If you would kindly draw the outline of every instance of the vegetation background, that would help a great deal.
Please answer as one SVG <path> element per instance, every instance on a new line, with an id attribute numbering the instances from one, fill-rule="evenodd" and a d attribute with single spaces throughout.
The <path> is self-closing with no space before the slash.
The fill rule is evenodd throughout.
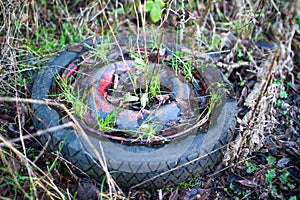
<path id="1" fill-rule="evenodd" d="M 300 76 L 299 63 L 300 33 L 299 29 L 300 21 L 300 3 L 296 0 L 235 0 L 231 1 L 221 0 L 177 1 L 130 1 L 122 0 L 118 1 L 56 0 L 0 0 L 0 175 L 0 199 L 7 199 L 127 199 L 274 199 L 284 199 L 295 200 L 300 198 L 300 136 Z M 230 144 L 222 162 L 216 170 L 182 183 L 178 186 L 162 188 L 154 191 L 141 190 L 119 191 L 113 194 L 104 188 L 102 183 L 96 183 L 62 158 L 58 152 L 47 152 L 35 137 L 39 134 L 44 134 L 48 131 L 35 130 L 32 124 L 32 114 L 29 103 L 35 102 L 30 98 L 32 83 L 40 68 L 54 55 L 59 51 L 92 36 L 106 34 L 111 31 L 118 32 L 124 27 L 134 30 L 147 26 L 154 26 L 158 28 L 172 28 L 191 32 L 190 41 L 196 41 L 202 53 L 217 55 L 212 64 L 221 69 L 233 85 L 239 107 L 239 111 L 234 139 Z"/>

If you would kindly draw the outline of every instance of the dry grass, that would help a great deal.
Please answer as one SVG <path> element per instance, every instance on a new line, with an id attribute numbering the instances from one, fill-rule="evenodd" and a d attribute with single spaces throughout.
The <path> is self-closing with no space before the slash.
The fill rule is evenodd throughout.
<path id="1" fill-rule="evenodd" d="M 8 1 L 0 0 L 0 42 L 1 46 L 0 63 L 0 105 L 15 105 L 14 118 L 17 134 L 14 139 L 10 138 L 7 130 L 0 130 L 0 190 L 3 194 L 2 199 L 9 198 L 23 197 L 27 199 L 76 199 L 77 192 L 70 192 L 69 188 L 58 185 L 51 171 L 58 166 L 45 167 L 37 165 L 45 153 L 45 147 L 40 147 L 38 156 L 32 159 L 28 154 L 29 145 L 28 141 L 51 130 L 39 130 L 35 133 L 28 131 L 27 125 L 30 120 L 30 109 L 27 104 L 36 103 L 62 107 L 73 121 L 53 129 L 59 129 L 67 126 L 74 127 L 82 137 L 89 141 L 86 135 L 70 111 L 63 106 L 54 102 L 44 101 L 37 101 L 30 98 L 30 88 L 36 72 L 47 60 L 53 54 L 72 43 L 76 43 L 89 36 L 99 35 L 106 31 L 115 32 L 121 24 L 126 24 L 130 27 L 135 27 L 124 15 L 141 18 L 141 23 L 132 31 L 146 33 L 146 13 L 134 3 L 121 4 L 118 0 L 111 4 L 107 4 L 103 1 L 67 1 L 57 0 L 45 4 L 46 1 L 20 1 L 16 0 Z M 272 31 L 273 39 L 277 47 L 269 54 L 258 60 L 249 59 L 242 63 L 237 64 L 236 59 L 239 52 L 252 56 L 242 44 L 242 40 L 234 43 L 234 47 L 224 55 L 226 62 L 217 63 L 229 77 L 234 70 L 244 66 L 250 66 L 251 72 L 257 75 L 258 85 L 251 91 L 246 100 L 249 111 L 243 118 L 238 119 L 239 129 L 236 133 L 236 138 L 231 144 L 224 159 L 225 163 L 238 163 L 247 159 L 254 152 L 259 151 L 264 144 L 265 135 L 273 132 L 277 122 L 275 115 L 276 100 L 283 88 L 279 85 L 274 84 L 274 80 L 282 77 L 286 70 L 291 74 L 294 65 L 293 61 L 292 40 L 296 31 L 299 27 L 294 22 L 299 13 L 300 7 L 296 0 L 287 4 L 283 1 L 275 0 L 266 1 L 236 0 L 234 9 L 230 10 L 220 9 L 221 5 L 220 1 L 211 1 L 207 4 L 200 3 L 192 8 L 184 8 L 189 5 L 183 5 L 183 9 L 177 9 L 178 1 L 169 1 L 164 10 L 165 14 L 159 24 L 162 29 L 171 21 L 187 30 L 191 27 L 195 38 L 190 46 L 196 59 L 198 53 L 218 49 L 221 53 L 232 31 L 240 39 L 255 40 L 254 31 L 258 31 L 256 17 L 267 11 L 277 12 L 276 16 L 263 16 L 266 24 L 260 26 L 267 31 Z M 99 193 L 98 197 L 117 199 L 126 198 L 112 178 L 106 178 L 110 189 L 104 193 Z M 99 152 L 88 142 L 97 156 L 107 176 L 110 177 L 105 161 L 105 156 Z M 125 14 L 119 14 L 113 10 L 117 5 Z M 225 11 L 234 12 L 231 19 L 227 19 Z M 58 153 L 54 155 L 55 163 L 62 159 Z M 216 14 L 225 21 L 214 21 Z M 178 34 L 183 41 L 183 31 Z M 8 128 L 8 122 L 5 121 L 4 127 Z M 74 174 L 69 168 L 69 174 Z M 219 39 L 219 43 L 213 44 Z M 130 13 L 130 9 L 135 11 Z"/>
<path id="2" fill-rule="evenodd" d="M 240 127 L 239 133 L 230 151 L 228 156 L 232 158 L 230 159 L 231 163 L 235 158 L 245 158 L 254 151 L 259 151 L 264 144 L 265 134 L 271 134 L 279 123 L 275 117 L 276 113 L 276 109 L 277 99 L 279 99 L 279 94 L 284 88 L 284 86 L 276 84 L 275 80 L 284 77 L 284 71 L 288 69 L 288 75 L 293 76 L 292 72 L 294 64 L 292 55 L 294 54 L 292 48 L 292 40 L 294 37 L 296 31 L 299 27 L 295 24 L 293 22 L 299 13 L 299 3 L 295 1 L 277 11 L 281 14 L 276 17 L 276 22 L 272 24 L 273 30 L 274 41 L 276 42 L 276 48 L 267 56 L 265 61 L 260 66 L 256 66 L 253 72 L 257 74 L 258 84 L 251 92 L 248 96 L 246 100 L 247 105 L 250 109 L 248 113 L 239 121 Z M 285 16 L 286 12 L 290 15 Z"/>
<path id="3" fill-rule="evenodd" d="M 47 5 L 42 2 L 34 1 L 24 1 L 26 2 L 15 1 L 5 2 L 1 1 L 0 6 L 3 19 L 3 24 L 1 24 L 1 56 L 0 64 L 1 96 L 8 96 L 6 97 L 1 97 L 0 103 L 4 103 L 20 105 L 24 107 L 29 104 L 36 103 L 62 107 L 70 116 L 75 121 L 56 127 L 49 128 L 55 130 L 67 127 L 74 127 L 88 142 L 88 138 L 68 109 L 62 105 L 54 102 L 38 101 L 27 98 L 30 96 L 29 88 L 33 80 L 35 72 L 47 59 L 49 55 L 71 43 L 81 40 L 86 33 L 88 35 L 95 34 L 86 32 L 89 20 L 94 17 L 99 10 L 99 6 L 96 2 L 92 3 L 84 10 L 76 10 L 71 17 L 66 2 L 58 1 L 54 1 L 52 6 L 60 9 L 59 11 L 49 14 Z M 76 193 L 71 194 L 68 189 L 57 186 L 51 172 L 61 157 L 57 154 L 52 165 L 48 170 L 42 169 L 36 165 L 42 157 L 46 147 L 42 148 L 40 155 L 31 160 L 28 155 L 28 148 L 30 147 L 26 141 L 52 130 L 47 129 L 26 135 L 25 121 L 29 119 L 24 120 L 24 115 L 28 118 L 28 111 L 17 109 L 15 113 L 19 136 L 14 139 L 9 139 L 6 134 L 0 135 L 1 147 L 0 152 L 1 162 L 0 160 L 2 177 L 0 181 L 3 198 L 8 197 L 14 198 L 19 197 L 23 197 L 29 199 L 71 199 L 76 198 Z M 111 198 L 118 188 L 110 177 L 102 158 L 89 141 L 89 143 L 94 151 L 107 174 L 107 181 L 111 190 L 108 194 Z M 70 21 L 76 21 L 76 26 L 68 27 L 65 29 L 56 28 L 51 32 L 42 32 Z M 56 36 L 60 30 L 65 30 L 64 37 L 57 41 L 52 41 Z M 51 17 L 57 17 L 58 22 L 49 20 L 48 15 Z M 83 17 L 79 14 L 86 15 Z"/>

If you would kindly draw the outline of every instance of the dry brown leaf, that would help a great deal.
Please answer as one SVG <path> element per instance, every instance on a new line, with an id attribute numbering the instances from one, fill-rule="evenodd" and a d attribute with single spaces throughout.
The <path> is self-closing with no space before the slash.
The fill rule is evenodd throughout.
<path id="1" fill-rule="evenodd" d="M 257 182 L 250 180 L 245 179 L 243 180 L 236 180 L 236 182 L 238 182 L 243 185 L 249 187 L 253 188 L 257 187 L 258 183 L 257 185 Z"/>

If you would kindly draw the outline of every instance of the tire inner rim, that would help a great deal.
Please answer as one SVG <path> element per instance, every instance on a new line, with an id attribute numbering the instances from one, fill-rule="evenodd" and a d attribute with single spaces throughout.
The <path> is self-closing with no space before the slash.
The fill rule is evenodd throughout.
<path id="1" fill-rule="evenodd" d="M 80 95 L 84 96 L 89 109 L 84 112 L 84 118 L 80 119 L 83 123 L 83 127 L 95 133 L 117 141 L 124 142 L 152 143 L 163 142 L 182 136 L 181 132 L 193 126 L 198 122 L 201 115 L 208 102 L 207 92 L 207 87 L 199 72 L 193 72 L 192 80 L 187 81 L 185 77 L 175 70 L 168 64 L 149 61 L 143 70 L 138 65 L 135 61 L 130 58 L 122 61 L 117 61 L 103 66 L 103 63 L 95 62 L 87 64 L 83 61 L 79 66 L 78 62 L 72 62 L 62 74 L 62 78 L 74 76 L 76 80 L 72 83 L 75 91 L 80 91 Z M 145 85 L 150 84 L 147 79 L 147 75 L 158 76 L 161 90 L 159 95 L 154 98 L 155 103 L 149 103 L 148 94 L 145 93 L 146 87 Z M 98 119 L 104 119 L 113 112 L 116 112 L 114 128 L 109 131 L 99 131 Z M 139 138 L 138 134 L 151 124 L 158 134 L 157 137 L 149 138 Z M 139 98 L 135 103 L 123 101 L 126 95 Z M 200 127 L 196 126 L 185 134 L 195 134 Z M 142 98 L 146 94 L 146 99 Z M 127 133 L 131 133 L 129 137 Z"/>

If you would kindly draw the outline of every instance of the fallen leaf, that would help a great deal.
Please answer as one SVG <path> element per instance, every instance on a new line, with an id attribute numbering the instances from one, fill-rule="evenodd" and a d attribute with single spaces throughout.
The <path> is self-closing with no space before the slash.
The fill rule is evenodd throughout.
<path id="1" fill-rule="evenodd" d="M 174 190 L 171 194 L 169 198 L 169 200 L 178 200 L 179 198 L 178 194 L 178 190 Z"/>
<path id="2" fill-rule="evenodd" d="M 290 158 L 289 158 L 283 157 L 285 158 L 281 158 L 277 163 L 277 166 L 281 168 L 285 167 L 289 162 L 290 160 Z"/>
<path id="3" fill-rule="evenodd" d="M 197 195 L 197 199 L 205 200 L 208 199 L 212 199 L 210 197 L 212 190 L 210 189 L 202 189 L 200 193 Z"/>
<path id="4" fill-rule="evenodd" d="M 81 199 L 83 200 L 88 199 L 92 200 L 95 199 L 95 200 L 99 198 L 98 194 L 98 190 L 96 186 L 91 182 L 93 181 L 88 180 L 84 180 L 78 183 L 78 189 L 77 193 L 78 193 L 77 199 Z"/>
<path id="5" fill-rule="evenodd" d="M 127 102 L 134 102 L 139 100 L 139 97 L 131 95 L 130 93 L 126 93 L 124 96 L 124 101 Z"/>
<path id="6" fill-rule="evenodd" d="M 202 189 L 200 188 L 191 188 L 193 189 L 189 189 L 181 191 L 180 194 L 179 199 L 182 200 L 187 200 L 194 199 L 198 194 L 202 192 Z"/>
<path id="7" fill-rule="evenodd" d="M 155 96 L 157 100 L 158 100 L 160 105 L 164 104 L 166 101 L 170 99 L 170 95 L 168 94 L 164 94 L 166 95 L 157 95 Z"/>
<path id="8" fill-rule="evenodd" d="M 114 74 L 114 81 L 113 88 L 116 89 L 117 89 L 118 85 L 118 84 L 119 80 L 118 82 L 119 78 L 119 75 L 118 74 Z"/>
<path id="9" fill-rule="evenodd" d="M 142 111 L 146 106 L 146 104 L 148 100 L 148 93 L 143 93 L 141 99 Z"/>
<path id="10" fill-rule="evenodd" d="M 243 180 L 236 180 L 236 182 L 238 182 L 243 185 L 249 187 L 253 188 L 256 187 L 257 187 L 257 182 L 250 180 L 245 179 Z"/>

